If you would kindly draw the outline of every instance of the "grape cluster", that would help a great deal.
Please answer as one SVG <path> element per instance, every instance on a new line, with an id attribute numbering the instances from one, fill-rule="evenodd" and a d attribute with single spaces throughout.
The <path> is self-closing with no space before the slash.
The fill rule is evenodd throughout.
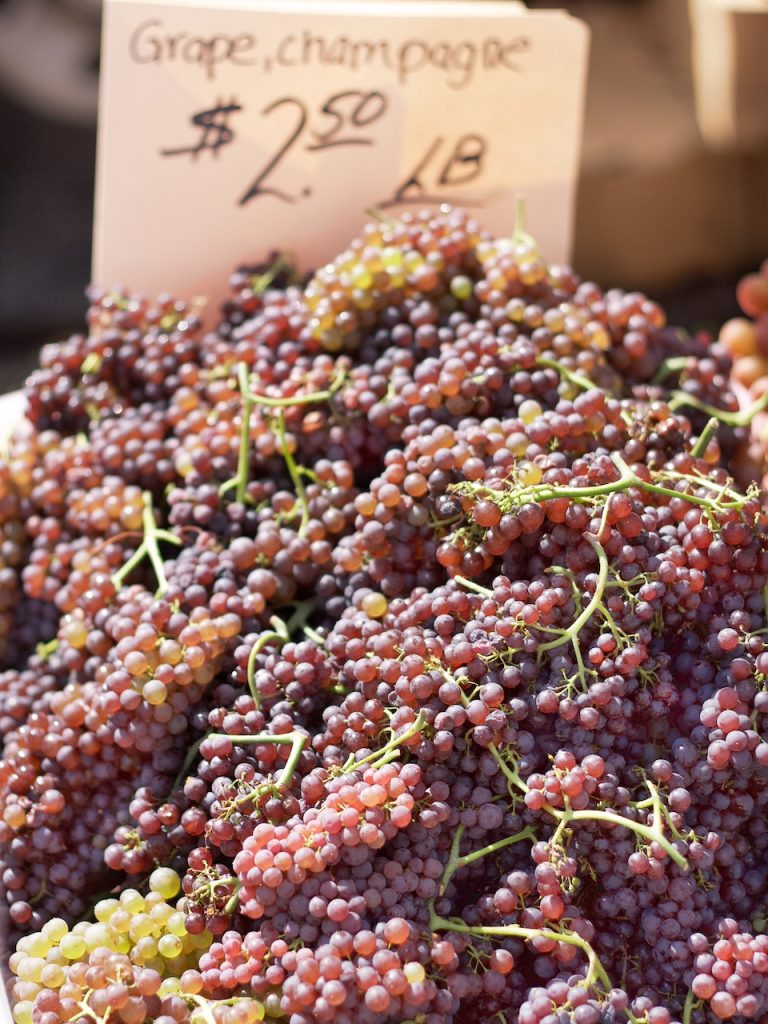
<path id="1" fill-rule="evenodd" d="M 707 1004 L 716 1018 L 726 1020 L 736 1017 L 758 1017 L 764 1011 L 768 997 L 768 937 L 739 932 L 736 920 L 724 920 L 719 925 L 719 939 L 711 945 L 703 934 L 697 933 L 690 937 L 687 944 L 695 955 L 694 968 L 697 972 L 690 986 L 693 995 Z"/>
<path id="2" fill-rule="evenodd" d="M 729 382 L 739 402 L 743 427 L 748 419 L 749 433 L 736 454 L 734 465 L 735 472 L 743 479 L 765 479 L 765 470 L 768 417 L 765 412 L 768 396 L 766 390 L 768 379 L 768 261 L 764 261 L 758 272 L 745 275 L 737 284 L 736 297 L 744 316 L 731 318 L 721 327 L 717 344 L 733 359 Z"/>
<path id="3" fill-rule="evenodd" d="M 744 368 L 729 326 L 718 343 L 667 325 L 662 309 L 643 295 L 601 288 L 545 261 L 528 235 L 497 239 L 463 212 L 444 208 L 376 220 L 336 259 L 302 282 L 281 257 L 237 271 L 219 323 L 207 332 L 193 304 L 92 290 L 87 332 L 46 349 L 27 386 L 28 417 L 0 461 L 0 920 L 16 1024 L 258 1024 L 704 1024 L 761 1021 L 768 1009 L 768 650 L 767 646 L 768 514 L 761 492 L 743 482 L 751 410 L 739 407 Z M 762 317 L 763 277 L 740 290 L 746 314 Z"/>

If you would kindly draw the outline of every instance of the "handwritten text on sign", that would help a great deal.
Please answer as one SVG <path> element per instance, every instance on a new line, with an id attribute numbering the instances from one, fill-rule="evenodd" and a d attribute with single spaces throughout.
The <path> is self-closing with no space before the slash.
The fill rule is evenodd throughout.
<path id="1" fill-rule="evenodd" d="M 396 209 L 447 202 L 472 208 L 499 234 L 512 229 L 515 193 L 523 189 L 528 199 L 528 222 L 550 259 L 568 257 L 581 126 L 587 45 L 585 26 L 561 12 L 527 13 L 511 3 L 338 2 L 321 5 L 267 0 L 206 6 L 203 2 L 107 0 L 104 35 L 93 279 L 107 285 L 121 283 L 150 293 L 171 290 L 180 295 L 203 294 L 217 302 L 225 295 L 227 274 L 238 263 L 260 260 L 275 247 L 295 253 L 305 267 L 327 262 L 358 230 L 368 208 Z"/>

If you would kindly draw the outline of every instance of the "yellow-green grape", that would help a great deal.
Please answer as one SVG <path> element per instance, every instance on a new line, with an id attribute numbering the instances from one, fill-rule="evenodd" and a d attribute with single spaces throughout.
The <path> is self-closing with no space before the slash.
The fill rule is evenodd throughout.
<path id="1" fill-rule="evenodd" d="M 162 998 L 179 993 L 181 990 L 181 984 L 179 979 L 175 977 L 168 977 L 163 980 L 158 991 L 158 995 Z"/>
<path id="2" fill-rule="evenodd" d="M 175 935 L 165 934 L 159 939 L 158 946 L 159 953 L 165 958 L 170 959 L 180 956 L 183 950 L 183 946 L 180 938 Z"/>
<path id="3" fill-rule="evenodd" d="M 361 603 L 363 611 L 372 618 L 376 619 L 381 618 L 385 615 L 388 607 L 388 603 L 386 598 L 383 594 L 376 592 L 372 592 L 364 597 Z"/>
<path id="4" fill-rule="evenodd" d="M 63 954 L 59 946 L 58 945 L 51 948 L 51 949 L 46 956 L 46 962 L 49 964 L 54 964 L 62 966 L 67 966 L 68 964 L 67 958 Z"/>
<path id="5" fill-rule="evenodd" d="M 123 934 L 128 933 L 133 922 L 133 917 L 126 909 L 120 908 L 111 915 L 108 924 L 119 934 Z"/>
<path id="6" fill-rule="evenodd" d="M 561 332 L 564 328 L 564 313 L 563 308 L 553 308 L 545 310 L 543 317 L 543 322 L 545 327 L 554 334 Z"/>
<path id="7" fill-rule="evenodd" d="M 51 942 L 45 934 L 39 932 L 27 936 L 24 946 L 19 943 L 19 948 L 32 957 L 45 957 L 51 946 Z"/>
<path id="8" fill-rule="evenodd" d="M 134 944 L 133 951 L 133 959 L 136 961 L 141 961 L 145 962 L 154 958 L 158 955 L 158 943 L 156 938 L 150 934 L 141 938 Z"/>
<path id="9" fill-rule="evenodd" d="M 106 923 L 96 923 L 87 925 L 84 936 L 88 949 L 91 951 L 99 947 L 105 947 L 109 949 L 115 949 L 114 941 L 116 937 L 111 928 Z"/>
<path id="10" fill-rule="evenodd" d="M 425 980 L 426 974 L 423 966 L 417 962 L 409 962 L 404 965 L 403 972 L 410 984 L 420 984 Z"/>
<path id="11" fill-rule="evenodd" d="M 158 893 L 166 900 L 170 899 L 177 895 L 181 888 L 181 879 L 177 872 L 170 868 L 164 867 L 158 867 L 151 874 L 149 878 L 149 886 L 152 891 Z"/>
<path id="12" fill-rule="evenodd" d="M 213 934 L 206 929 L 198 935 L 192 935 L 188 937 L 191 943 L 192 948 L 198 950 L 207 950 L 213 942 Z"/>
<path id="13" fill-rule="evenodd" d="M 524 321 L 527 326 L 532 329 L 543 326 L 543 318 L 544 312 L 541 306 L 535 303 L 531 303 L 525 306 L 524 315 Z"/>
<path id="14" fill-rule="evenodd" d="M 3 811 L 3 821 L 12 829 L 17 830 L 22 828 L 26 822 L 26 812 L 20 803 L 9 803 Z"/>
<path id="15" fill-rule="evenodd" d="M 185 938 L 187 931 L 185 921 L 185 916 L 182 912 L 174 911 L 168 919 L 165 924 L 166 931 L 170 934 Z"/>
<path id="16" fill-rule="evenodd" d="M 18 965 L 16 973 L 21 981 L 32 982 L 36 984 L 40 984 L 41 975 L 45 965 L 45 960 L 39 957 L 26 956 Z"/>
<path id="17" fill-rule="evenodd" d="M 600 323 L 595 321 L 591 321 L 586 325 L 585 332 L 585 337 L 589 348 L 593 348 L 602 351 L 607 351 L 611 346 L 611 338 L 606 328 Z"/>
<path id="18" fill-rule="evenodd" d="M 145 901 L 141 893 L 134 889 L 126 889 L 120 896 L 120 903 L 123 908 L 132 915 L 140 914 L 144 909 Z"/>
<path id="19" fill-rule="evenodd" d="M 523 486 L 534 486 L 542 481 L 542 470 L 536 463 L 526 462 L 520 465 L 517 470 L 517 476 Z"/>
<path id="20" fill-rule="evenodd" d="M 518 411 L 518 415 L 521 421 L 527 425 L 531 423 L 537 418 L 542 415 L 542 408 L 540 404 L 534 400 L 526 399 L 520 405 Z"/>
<path id="21" fill-rule="evenodd" d="M 158 974 L 162 977 L 166 970 L 166 963 L 164 959 L 158 955 L 145 961 L 139 965 L 144 969 L 151 970 Z"/>
<path id="22" fill-rule="evenodd" d="M 32 1014 L 33 1008 L 33 1003 L 29 1001 L 21 1001 L 15 1004 L 13 1011 L 13 1017 L 16 1024 L 32 1024 L 33 1018 Z"/>
<path id="23" fill-rule="evenodd" d="M 364 291 L 370 289 L 373 283 L 373 277 L 369 270 L 363 266 L 358 266 L 352 274 L 351 279 L 354 286 Z"/>
<path id="24" fill-rule="evenodd" d="M 94 916 L 97 922 L 108 922 L 111 916 L 120 905 L 118 900 L 114 899 L 106 899 L 98 901 L 94 908 Z"/>
<path id="25" fill-rule="evenodd" d="M 65 921 L 59 918 L 52 918 L 42 927 L 42 933 L 51 944 L 58 944 L 64 936 L 68 934 L 69 929 Z"/>
<path id="26" fill-rule="evenodd" d="M 515 323 L 521 323 L 524 318 L 526 306 L 525 302 L 519 298 L 513 298 L 506 304 L 505 311 L 508 318 Z"/>
<path id="27" fill-rule="evenodd" d="M 272 1017 L 279 1017 L 283 1016 L 281 1005 L 281 996 L 276 992 L 269 992 L 264 999 L 264 1008 L 267 1014 Z"/>
<path id="28" fill-rule="evenodd" d="M 83 937 L 79 934 L 69 933 L 60 940 L 59 948 L 64 956 L 69 960 L 78 960 L 86 954 L 88 948 Z"/>
<path id="29" fill-rule="evenodd" d="M 353 304 L 358 308 L 364 310 L 372 308 L 375 301 L 375 297 L 372 291 L 365 289 L 354 289 L 352 293 Z"/>
<path id="30" fill-rule="evenodd" d="M 164 926 L 175 911 L 166 903 L 161 903 L 152 907 L 149 915 L 154 924 L 157 925 Z"/>
<path id="31" fill-rule="evenodd" d="M 468 299 L 472 296 L 474 288 L 473 282 L 467 277 L 463 275 L 455 275 L 450 282 L 450 291 L 454 298 L 460 301 Z"/>
<path id="32" fill-rule="evenodd" d="M 536 254 L 529 250 L 524 254 L 525 258 L 520 260 L 519 273 L 520 279 L 524 285 L 529 286 L 539 283 L 546 278 L 546 268 L 543 262 L 530 257 Z"/>
<path id="33" fill-rule="evenodd" d="M 152 934 L 154 930 L 154 924 L 148 913 L 143 913 L 135 916 L 129 931 L 129 935 L 132 941 L 136 942 L 141 938 Z"/>
<path id="34" fill-rule="evenodd" d="M 382 250 L 381 256 L 383 267 L 389 271 L 401 268 L 404 264 L 404 256 L 402 250 L 396 247 L 388 246 Z"/>
<path id="35" fill-rule="evenodd" d="M 85 647 L 88 637 L 88 630 L 86 625 L 82 620 L 71 615 L 64 616 L 61 634 L 66 641 L 72 646 L 77 649 L 81 649 Z"/>
<path id="36" fill-rule="evenodd" d="M 164 683 L 155 679 L 151 679 L 143 686 L 142 693 L 143 699 L 149 704 L 153 706 L 162 704 L 167 700 L 168 694 L 168 690 Z"/>
<path id="37" fill-rule="evenodd" d="M 409 250 L 405 253 L 404 260 L 404 265 L 407 272 L 412 273 L 424 266 L 424 258 L 417 250 Z"/>

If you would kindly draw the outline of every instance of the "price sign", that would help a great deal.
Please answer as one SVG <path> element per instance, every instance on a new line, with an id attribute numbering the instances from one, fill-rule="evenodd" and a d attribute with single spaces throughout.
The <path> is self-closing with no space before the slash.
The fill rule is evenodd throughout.
<path id="1" fill-rule="evenodd" d="M 107 0 L 103 35 L 93 279 L 106 286 L 121 284 L 150 294 L 169 290 L 180 296 L 203 295 L 216 302 L 225 296 L 227 276 L 237 263 L 261 261 L 274 248 L 292 252 L 307 269 L 328 261 L 354 236 L 371 207 L 395 216 L 405 208 L 445 203 L 466 206 L 497 233 L 512 231 L 516 192 L 526 193 L 529 226 L 550 260 L 568 258 L 583 109 L 588 37 L 584 24 L 562 12 L 531 12 L 509 2 L 414 2 L 331 0 L 320 5 L 308 0 L 164 0 Z"/>

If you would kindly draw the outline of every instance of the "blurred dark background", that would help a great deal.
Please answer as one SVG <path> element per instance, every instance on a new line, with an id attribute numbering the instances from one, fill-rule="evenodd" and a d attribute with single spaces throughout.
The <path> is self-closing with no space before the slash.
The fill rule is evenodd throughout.
<path id="1" fill-rule="evenodd" d="M 565 7 L 591 24 L 592 46 L 582 169 L 577 212 L 574 264 L 581 274 L 605 283 L 645 289 L 665 303 L 672 321 L 712 329 L 736 311 L 733 290 L 737 278 L 768 254 L 768 15 L 768 11 L 715 12 L 721 21 L 713 25 L 707 0 L 574 0 L 570 3 L 530 3 L 531 7 Z M 40 345 L 81 328 L 89 273 L 94 176 L 99 14 L 99 0 L 0 0 L 0 392 L 18 387 L 35 362 Z M 712 68 L 723 66 L 718 39 L 729 47 L 730 63 L 726 80 L 713 80 Z M 732 0 L 739 7 L 754 0 Z"/>

